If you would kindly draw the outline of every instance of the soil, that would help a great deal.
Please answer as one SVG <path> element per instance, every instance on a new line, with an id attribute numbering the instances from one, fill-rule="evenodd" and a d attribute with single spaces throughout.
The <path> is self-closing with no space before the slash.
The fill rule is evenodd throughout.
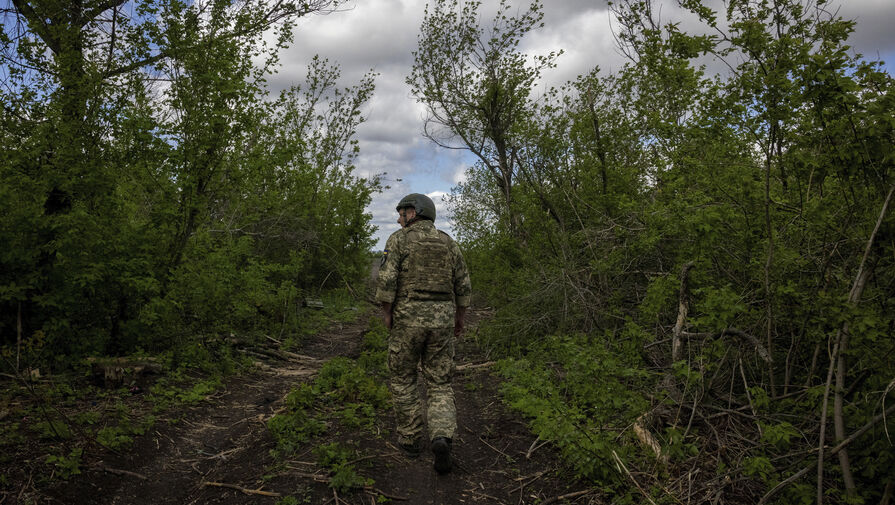
<path id="1" fill-rule="evenodd" d="M 355 443 L 363 457 L 355 463 L 357 472 L 373 481 L 372 485 L 339 494 L 329 487 L 327 472 L 315 464 L 311 445 L 287 464 L 270 455 L 276 443 L 264 424 L 283 404 L 285 395 L 300 382 L 309 380 L 324 361 L 336 356 L 358 357 L 366 321 L 363 317 L 358 322 L 336 326 L 309 339 L 300 351 L 305 360 L 270 360 L 250 374 L 237 376 L 201 405 L 181 412 L 177 423 L 160 423 L 149 433 L 139 438 L 125 454 L 95 450 L 84 457 L 81 474 L 45 491 L 38 501 L 43 503 L 123 505 L 162 504 L 265 504 L 292 503 L 364 505 L 386 502 L 416 504 L 496 504 L 597 503 L 598 497 L 566 474 L 549 444 L 542 444 L 527 428 L 523 419 L 508 410 L 500 400 L 498 379 L 490 370 L 486 358 L 468 336 L 459 343 L 454 387 L 458 412 L 458 431 L 453 442 L 454 471 L 440 476 L 432 469 L 433 459 L 427 446 L 418 459 L 408 459 L 396 446 L 392 412 L 380 412 L 378 434 L 362 430 L 321 437 L 315 443 L 337 441 Z M 477 313 L 472 314 L 468 335 L 474 335 Z"/>

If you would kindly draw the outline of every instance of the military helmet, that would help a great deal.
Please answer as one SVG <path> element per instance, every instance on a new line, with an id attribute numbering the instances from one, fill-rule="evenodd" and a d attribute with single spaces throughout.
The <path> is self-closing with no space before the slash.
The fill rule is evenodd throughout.
<path id="1" fill-rule="evenodd" d="M 396 207 L 396 210 L 400 211 L 400 209 L 410 207 L 414 208 L 418 217 L 428 219 L 434 221 L 436 217 L 436 210 L 434 202 L 426 195 L 417 193 L 413 193 L 402 198 Z"/>

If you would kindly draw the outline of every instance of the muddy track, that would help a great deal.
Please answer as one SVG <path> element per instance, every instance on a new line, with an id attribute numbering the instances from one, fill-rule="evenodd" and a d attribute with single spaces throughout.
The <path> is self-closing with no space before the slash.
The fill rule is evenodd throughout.
<path id="1" fill-rule="evenodd" d="M 262 362 L 256 372 L 235 378 L 200 406 L 184 411 L 176 424 L 161 424 L 137 441 L 126 454 L 109 454 L 88 462 L 81 476 L 50 492 L 50 502 L 72 504 L 274 504 L 285 497 L 292 503 L 371 505 L 388 498 L 391 503 L 432 504 L 504 503 L 508 504 L 561 503 L 600 503 L 584 487 L 564 474 L 551 448 L 538 442 L 518 416 L 507 411 L 499 400 L 498 383 L 483 363 L 485 359 L 468 338 L 458 346 L 458 369 L 454 384 L 458 413 L 458 430 L 454 442 L 455 471 L 439 477 L 432 469 L 432 455 L 426 450 L 418 460 L 406 459 L 394 445 L 392 412 L 381 412 L 378 433 L 342 431 L 326 440 L 355 443 L 363 457 L 356 465 L 360 474 L 373 480 L 372 486 L 339 495 L 328 486 L 326 472 L 314 464 L 311 445 L 288 464 L 274 459 L 269 452 L 276 446 L 264 423 L 283 406 L 284 396 L 299 382 L 309 380 L 327 359 L 338 356 L 357 357 L 367 321 L 350 324 L 338 325 L 310 339 L 300 352 L 305 358 Z"/>

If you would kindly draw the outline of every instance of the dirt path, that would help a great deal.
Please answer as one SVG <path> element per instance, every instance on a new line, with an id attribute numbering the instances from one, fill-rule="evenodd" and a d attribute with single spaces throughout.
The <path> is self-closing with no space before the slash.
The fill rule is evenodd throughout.
<path id="1" fill-rule="evenodd" d="M 380 412 L 379 435 L 367 431 L 341 432 L 338 438 L 355 443 L 363 457 L 356 463 L 358 473 L 374 481 L 368 488 L 337 494 L 327 484 L 327 473 L 315 464 L 310 448 L 287 464 L 270 455 L 276 443 L 264 423 L 283 406 L 284 397 L 297 383 L 309 379 L 325 360 L 336 356 L 357 357 L 366 321 L 333 328 L 311 339 L 301 351 L 309 360 L 271 362 L 255 373 L 235 379 L 202 406 L 186 411 L 178 423 L 160 426 L 138 440 L 125 456 L 110 454 L 101 461 L 92 461 L 78 478 L 51 492 L 53 503 L 90 504 L 300 504 L 373 504 L 388 500 L 392 503 L 425 504 L 497 503 L 502 504 L 597 503 L 587 495 L 578 493 L 586 488 L 561 473 L 556 457 L 549 447 L 538 444 L 519 417 L 507 411 L 500 402 L 497 382 L 486 367 L 468 366 L 482 363 L 485 359 L 468 340 L 459 345 L 457 360 L 460 367 L 454 383 L 458 414 L 458 432 L 454 441 L 455 471 L 441 477 L 433 471 L 431 453 L 425 450 L 418 460 L 406 459 L 394 445 L 392 412 Z M 574 493 L 566 502 L 556 497 Z"/>

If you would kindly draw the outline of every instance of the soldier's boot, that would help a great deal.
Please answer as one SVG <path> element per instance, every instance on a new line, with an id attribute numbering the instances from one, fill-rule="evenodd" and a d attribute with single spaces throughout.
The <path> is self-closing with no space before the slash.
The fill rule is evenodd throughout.
<path id="1" fill-rule="evenodd" d="M 444 474 L 450 472 L 452 468 L 451 451 L 452 445 L 452 441 L 450 438 L 442 437 L 436 437 L 432 442 L 431 447 L 434 457 L 434 469 L 440 474 Z"/>

